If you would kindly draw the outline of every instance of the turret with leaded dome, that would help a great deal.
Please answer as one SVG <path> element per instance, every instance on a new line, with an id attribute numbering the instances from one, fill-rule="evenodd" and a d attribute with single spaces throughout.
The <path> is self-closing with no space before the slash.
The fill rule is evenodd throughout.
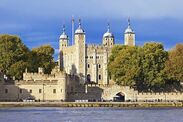
<path id="1" fill-rule="evenodd" d="M 128 20 L 128 26 L 126 30 L 125 29 L 124 38 L 124 44 L 127 45 L 131 46 L 135 46 L 135 33 L 131 27 L 130 18 Z"/>
<path id="2" fill-rule="evenodd" d="M 59 41 L 60 45 L 60 50 L 62 50 L 64 48 L 69 46 L 69 38 L 65 31 L 65 25 L 63 25 L 63 31 L 61 35 L 60 36 L 59 40 L 60 42 Z"/>
<path id="3" fill-rule="evenodd" d="M 128 20 L 128 26 L 126 30 L 125 29 L 125 34 L 131 34 L 129 33 L 134 34 L 135 33 L 131 27 L 130 21 L 130 17 Z"/>
<path id="4" fill-rule="evenodd" d="M 82 29 L 81 24 L 81 19 L 79 19 L 79 25 L 75 32 L 75 34 L 84 34 L 86 32 Z"/>
<path id="5" fill-rule="evenodd" d="M 106 46 L 110 46 L 114 45 L 114 36 L 112 32 L 110 30 L 110 24 L 108 23 L 107 27 L 107 31 L 108 32 L 104 33 L 103 38 L 103 45 Z"/>
<path id="6" fill-rule="evenodd" d="M 111 31 L 110 33 L 110 26 L 108 22 L 107 31 L 108 32 L 104 33 L 103 38 L 111 37 L 115 37 L 114 36 L 112 33 Z"/>
<path id="7" fill-rule="evenodd" d="M 63 31 L 61 35 L 60 34 L 60 39 L 68 39 L 68 37 L 65 31 L 65 25 L 63 25 Z"/>

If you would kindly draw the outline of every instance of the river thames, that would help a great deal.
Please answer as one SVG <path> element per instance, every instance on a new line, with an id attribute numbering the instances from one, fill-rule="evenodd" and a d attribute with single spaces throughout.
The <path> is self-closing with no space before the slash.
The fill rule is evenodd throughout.
<path id="1" fill-rule="evenodd" d="M 1 108 L 0 111 L 0 122 L 182 122 L 183 120 L 183 109 L 179 108 L 159 108 L 139 109 L 134 109 L 114 108 L 56 108 L 52 107 L 48 108 L 42 107 L 40 107 L 35 108 Z"/>

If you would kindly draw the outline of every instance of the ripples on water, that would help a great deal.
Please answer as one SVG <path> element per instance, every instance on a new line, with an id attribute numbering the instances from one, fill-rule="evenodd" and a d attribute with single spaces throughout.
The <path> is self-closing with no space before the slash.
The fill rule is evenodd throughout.
<path id="1" fill-rule="evenodd" d="M 4 109 L 0 109 L 0 122 L 183 122 L 183 109 L 170 109 L 166 108 L 162 109 L 158 108 L 150 109 L 131 109 L 111 108 L 8 108 Z"/>

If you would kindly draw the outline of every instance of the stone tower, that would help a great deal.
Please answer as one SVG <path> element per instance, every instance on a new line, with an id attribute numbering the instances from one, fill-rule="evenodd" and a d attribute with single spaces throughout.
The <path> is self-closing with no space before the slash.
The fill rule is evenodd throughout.
<path id="1" fill-rule="evenodd" d="M 81 21 L 79 18 L 79 27 L 76 29 L 74 38 L 75 42 L 76 52 L 75 50 L 76 56 L 76 66 L 75 66 L 77 74 L 79 75 L 80 79 L 80 83 L 83 83 L 81 84 L 85 83 L 86 69 L 86 59 L 85 61 L 86 54 L 85 39 L 85 33 L 81 26 Z"/>
<path id="2" fill-rule="evenodd" d="M 125 29 L 124 38 L 124 44 L 127 45 L 131 46 L 135 46 L 135 33 L 131 27 L 130 20 L 129 18 L 128 21 L 128 26 L 126 30 Z"/>
<path id="3" fill-rule="evenodd" d="M 114 44 L 114 36 L 110 31 L 110 26 L 108 22 L 107 32 L 105 34 L 104 32 L 103 39 L 103 45 L 106 46 L 113 46 Z"/>
<path id="4" fill-rule="evenodd" d="M 60 69 L 63 70 L 64 68 L 64 67 L 63 64 L 64 66 L 63 62 L 64 64 L 63 59 L 63 49 L 69 46 L 69 39 L 66 33 L 65 32 L 65 27 L 63 24 L 63 32 L 60 36 L 59 41 L 59 58 L 58 56 L 59 60 L 60 61 L 58 61 Z"/>
<path id="5" fill-rule="evenodd" d="M 59 40 L 59 44 L 60 48 L 59 46 L 61 52 L 62 49 L 63 51 L 63 48 L 68 47 L 69 43 L 68 45 L 69 39 L 65 32 L 65 25 L 63 25 L 63 32 L 60 37 Z"/>

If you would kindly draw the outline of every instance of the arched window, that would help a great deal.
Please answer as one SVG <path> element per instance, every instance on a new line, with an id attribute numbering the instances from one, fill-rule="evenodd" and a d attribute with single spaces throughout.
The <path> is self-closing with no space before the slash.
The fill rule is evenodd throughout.
<path id="1" fill-rule="evenodd" d="M 87 67 L 90 68 L 90 64 L 89 63 Z"/>
<path id="2" fill-rule="evenodd" d="M 98 64 L 98 68 L 101 68 L 101 66 L 102 65 Z"/>
<path id="3" fill-rule="evenodd" d="M 99 74 L 98 79 L 101 80 L 101 75 L 100 76 Z"/>

